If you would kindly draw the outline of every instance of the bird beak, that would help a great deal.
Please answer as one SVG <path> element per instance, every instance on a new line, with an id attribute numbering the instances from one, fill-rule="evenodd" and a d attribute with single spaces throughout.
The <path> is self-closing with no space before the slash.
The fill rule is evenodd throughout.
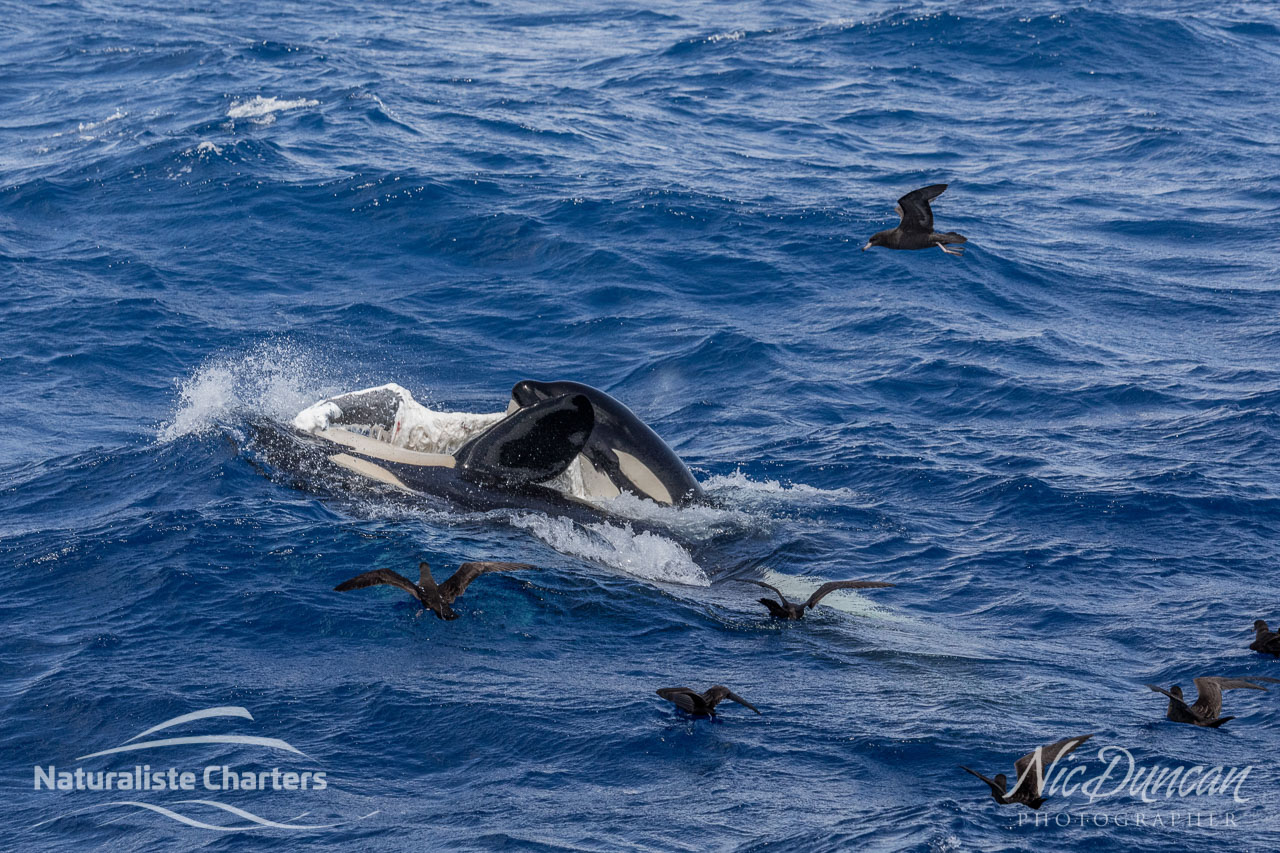
<path id="1" fill-rule="evenodd" d="M 862 247 L 862 251 L 866 252 L 865 251 L 872 247 L 872 244 L 869 240 L 868 243 Z"/>

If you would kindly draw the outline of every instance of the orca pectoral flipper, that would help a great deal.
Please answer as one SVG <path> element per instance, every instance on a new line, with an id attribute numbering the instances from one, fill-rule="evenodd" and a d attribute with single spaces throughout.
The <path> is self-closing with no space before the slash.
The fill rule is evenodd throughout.
<path id="1" fill-rule="evenodd" d="M 595 425 L 594 409 L 589 399 L 580 393 L 551 398 L 517 410 L 462 447 L 455 455 L 458 469 L 464 478 L 476 481 L 518 485 L 542 482 L 562 473 L 587 444 Z"/>

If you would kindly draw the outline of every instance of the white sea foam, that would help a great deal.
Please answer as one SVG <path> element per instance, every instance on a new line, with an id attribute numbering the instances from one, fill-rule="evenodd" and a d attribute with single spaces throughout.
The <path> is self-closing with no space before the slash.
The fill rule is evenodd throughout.
<path id="1" fill-rule="evenodd" d="M 273 113 L 294 109 L 319 106 L 319 100 L 302 98 L 289 100 L 258 95 L 251 99 L 244 101 L 234 101 L 228 109 L 227 116 L 232 119 L 245 118 L 258 118 L 268 116 Z"/>
<path id="2" fill-rule="evenodd" d="M 836 504 L 845 505 L 862 498 L 857 492 L 847 488 L 823 489 L 800 483 L 784 484 L 777 480 L 755 481 L 739 471 L 726 475 L 713 475 L 703 482 L 703 487 L 709 494 L 748 510 L 752 510 L 781 505 L 823 505 Z"/>
<path id="3" fill-rule="evenodd" d="M 65 131 L 53 134 L 54 139 L 72 133 L 79 134 L 81 139 L 85 141 L 91 141 L 95 139 L 89 132 L 97 129 L 126 117 L 128 113 L 118 108 L 111 115 L 97 121 L 85 122 L 79 122 L 75 131 Z"/>
<path id="4" fill-rule="evenodd" d="M 625 519 L 659 525 L 678 533 L 687 540 L 704 541 L 725 533 L 767 529 L 771 523 L 768 517 L 731 504 L 719 506 L 706 504 L 675 507 L 665 505 L 625 492 L 615 498 L 607 499 L 586 499 L 606 512 Z"/>
<path id="5" fill-rule="evenodd" d="M 821 606 L 828 607 L 864 618 L 899 621 L 895 611 L 874 602 L 868 597 L 854 590 L 838 590 L 829 594 L 822 599 Z M 802 577 L 765 569 L 762 580 L 778 588 L 790 602 L 804 602 L 820 586 L 831 578 Z M 868 595 L 876 595 L 875 591 Z"/>
<path id="6" fill-rule="evenodd" d="M 251 416 L 264 416 L 287 421 L 301 408 L 332 391 L 322 378 L 326 372 L 311 355 L 288 343 L 264 343 L 245 353 L 234 356 L 219 356 L 207 360 L 188 378 L 179 382 L 179 400 L 174 416 L 158 431 L 158 439 L 164 443 L 183 436 L 207 434 L 229 420 Z"/>
<path id="7" fill-rule="evenodd" d="M 97 122 L 80 123 L 77 130 L 82 133 L 95 129 L 104 125 L 121 119 L 126 117 L 127 113 L 117 108 L 113 114 Z"/>
<path id="8" fill-rule="evenodd" d="M 565 518 L 531 513 L 511 516 L 512 524 L 533 534 L 558 552 L 582 558 L 646 580 L 695 586 L 710 586 L 709 578 L 685 549 L 673 541 L 646 531 L 636 533 L 629 524 L 616 525 L 604 522 L 582 525 Z"/>

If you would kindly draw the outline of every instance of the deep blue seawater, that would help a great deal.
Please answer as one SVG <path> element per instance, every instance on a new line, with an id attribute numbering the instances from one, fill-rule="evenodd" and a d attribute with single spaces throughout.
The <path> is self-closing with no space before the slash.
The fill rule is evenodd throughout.
<path id="1" fill-rule="evenodd" d="M 1254 618 L 1280 619 L 1280 112 L 1280 20 L 1270 2 L 782 3 L 134 3 L 0 1 L 0 709 L 0 847 L 14 850 L 165 849 L 848 850 L 1275 850 L 1280 848 L 1279 695 L 1228 692 L 1233 722 L 1218 732 L 1171 724 L 1145 682 L 1187 685 L 1195 675 L 1280 676 L 1280 662 L 1248 652 Z M 328 393 L 395 380 L 438 409 L 497 411 L 522 377 L 585 380 L 623 399 L 687 459 L 718 506 L 647 514 L 676 532 L 669 537 L 516 513 L 480 515 L 321 496 L 266 475 L 246 428 L 256 417 L 284 418 Z M 998 806 L 959 763 L 994 774 L 1037 745 L 1095 731 L 1073 762 L 1100 770 L 1096 746 L 1126 747 L 1139 764 L 1253 766 L 1239 797 L 1053 796 L 1036 827 L 1027 808 Z M 34 766 L 124 771 L 139 764 L 324 770 L 324 792 L 112 792 L 34 790 Z M 379 564 L 410 572 L 420 557 L 444 568 L 474 557 L 533 561 L 544 571 L 478 580 L 453 623 L 418 614 L 395 589 L 331 593 L 334 583 Z M 967 256 L 859 249 L 907 189 L 948 181 L 937 224 L 970 236 Z M 898 588 L 833 597 L 801 624 L 772 624 L 736 576 L 772 571 L 798 595 L 833 577 L 883 578 Z M 241 734 L 284 739 L 307 757 L 249 744 L 187 744 L 84 760 L 172 717 L 215 706 L 244 706 L 255 719 L 214 718 L 156 735 Z M 653 690 L 723 682 L 759 706 L 763 717 L 731 704 L 716 723 L 679 718 Z M 145 801 L 209 824 L 251 826 L 212 799 L 272 821 L 339 825 L 325 830 L 211 831 L 123 801 Z"/>

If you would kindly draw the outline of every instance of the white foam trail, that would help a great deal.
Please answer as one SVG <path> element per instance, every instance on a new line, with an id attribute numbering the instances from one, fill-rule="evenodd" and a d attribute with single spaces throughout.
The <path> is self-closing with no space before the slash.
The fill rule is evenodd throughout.
<path id="1" fill-rule="evenodd" d="M 710 580 L 685 549 L 673 541 L 647 531 L 635 533 L 629 524 L 618 526 L 607 523 L 580 525 L 568 519 L 537 514 L 517 514 L 511 517 L 512 525 L 529 531 L 558 552 L 586 559 L 646 580 L 695 586 L 710 586 Z"/>
<path id="2" fill-rule="evenodd" d="M 822 599 L 820 607 L 828 607 L 863 618 L 893 621 L 910 621 L 889 608 L 875 603 L 869 598 L 853 590 L 838 590 L 829 594 Z M 830 578 L 800 577 L 765 568 L 762 580 L 778 588 L 789 601 L 797 603 L 804 602 L 818 588 Z"/>
<path id="3" fill-rule="evenodd" d="M 858 622 L 875 623 L 878 630 L 895 632 L 891 640 L 886 633 L 881 641 L 897 651 L 931 655 L 942 654 L 958 658 L 979 659 L 1001 656 L 1001 652 L 985 639 L 958 631 L 943 623 L 898 609 L 894 602 L 894 588 L 872 591 L 838 590 L 827 595 L 809 618 L 828 607 L 854 617 Z M 819 586 L 833 578 L 792 575 L 764 568 L 761 579 L 777 588 L 793 603 L 804 602 Z M 759 592 L 770 595 L 766 589 Z"/>
<path id="4" fill-rule="evenodd" d="M 74 132 L 82 135 L 81 138 L 87 141 L 91 141 L 96 137 L 83 135 L 90 131 L 96 129 L 104 125 L 117 121 L 126 117 L 128 113 L 117 108 L 113 114 L 103 119 L 93 122 L 80 122 Z M 72 133 L 72 131 L 65 131 L 53 134 L 54 139 Z"/>
<path id="5" fill-rule="evenodd" d="M 767 530 L 773 522 L 768 516 L 750 512 L 742 508 L 705 505 L 692 505 L 681 507 L 668 506 L 625 492 L 613 499 L 586 499 L 608 513 L 627 519 L 655 524 L 673 530 L 687 539 L 702 541 L 730 532 L 740 532 L 748 529 Z M 577 496 L 584 497 L 580 491 Z"/>
<path id="6" fill-rule="evenodd" d="M 262 117 L 276 112 L 300 108 L 319 106 L 319 100 L 301 98 L 292 100 L 286 100 L 273 97 L 263 97 L 259 95 L 247 101 L 234 101 L 227 110 L 227 116 L 233 119 Z"/>
<path id="7" fill-rule="evenodd" d="M 171 420 L 158 430 L 158 440 L 167 442 L 183 436 L 207 434 L 224 422 L 249 416 L 265 416 L 286 422 L 310 402 L 332 390 L 322 378 L 326 373 L 313 357 L 290 344 L 277 342 L 259 345 L 247 353 L 235 356 L 220 356 L 207 360 L 188 378 L 180 382 L 178 406 Z"/>
<path id="8" fill-rule="evenodd" d="M 823 489 L 799 483 L 784 484 L 776 480 L 753 481 L 740 471 L 726 475 L 713 475 L 701 483 L 708 494 L 727 499 L 734 504 L 748 510 L 761 509 L 772 506 L 801 504 L 808 505 L 847 505 L 865 498 L 849 488 Z"/>

